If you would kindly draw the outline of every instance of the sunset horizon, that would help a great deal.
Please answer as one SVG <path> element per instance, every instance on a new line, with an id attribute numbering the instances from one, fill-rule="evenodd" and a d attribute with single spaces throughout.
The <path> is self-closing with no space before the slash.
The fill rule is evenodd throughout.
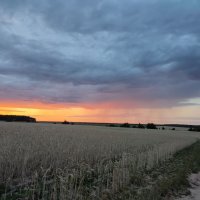
<path id="1" fill-rule="evenodd" d="M 124 123 L 126 122 L 134 124 L 142 123 L 147 124 L 145 123 L 166 124 L 180 124 L 195 125 L 199 125 L 199 121 L 198 117 L 193 117 L 194 113 L 198 113 L 198 107 L 188 106 L 187 110 L 185 106 L 177 108 L 165 108 L 159 109 L 151 108 L 136 108 L 135 110 L 128 108 L 118 109 L 120 108 L 115 109 L 112 104 L 101 105 L 99 109 L 97 106 L 87 105 L 82 106 L 74 105 L 68 105 L 68 106 L 60 104 L 46 104 L 39 102 L 29 103 L 31 102 L 18 102 L 16 105 L 13 101 L 8 104 L 6 103 L 2 103 L 0 109 L 0 114 L 5 115 L 12 115 L 27 116 L 34 117 L 39 123 L 40 121 L 47 122 L 61 122 L 65 121 L 76 122 L 104 123 Z M 108 109 L 105 108 L 108 107 Z"/>

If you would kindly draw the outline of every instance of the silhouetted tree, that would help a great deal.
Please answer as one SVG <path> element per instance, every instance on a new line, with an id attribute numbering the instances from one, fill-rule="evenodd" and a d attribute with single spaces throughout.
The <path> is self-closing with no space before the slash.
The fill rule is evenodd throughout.
<path id="1" fill-rule="evenodd" d="M 62 124 L 71 124 L 69 122 L 65 120 Z"/>
<path id="2" fill-rule="evenodd" d="M 188 131 L 191 131 L 200 132 L 200 126 L 192 126 L 194 127 L 191 126 Z"/>
<path id="3" fill-rule="evenodd" d="M 130 124 L 129 123 L 125 123 L 123 124 L 119 127 L 130 128 Z"/>
<path id="4" fill-rule="evenodd" d="M 156 125 L 152 123 L 148 123 L 146 127 L 148 129 L 157 129 Z"/>
<path id="5" fill-rule="evenodd" d="M 139 123 L 138 126 L 138 128 L 140 128 L 144 129 L 146 127 L 144 125 Z"/>
<path id="6" fill-rule="evenodd" d="M 117 127 L 117 125 L 113 124 L 109 124 L 109 127 Z"/>
<path id="7" fill-rule="evenodd" d="M 28 116 L 24 116 L 12 115 L 0 115 L 0 121 L 15 122 L 36 122 L 36 119 Z"/>

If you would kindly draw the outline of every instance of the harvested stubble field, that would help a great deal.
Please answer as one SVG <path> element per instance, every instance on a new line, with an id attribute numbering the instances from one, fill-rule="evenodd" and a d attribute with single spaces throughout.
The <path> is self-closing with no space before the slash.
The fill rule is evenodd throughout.
<path id="1" fill-rule="evenodd" d="M 17 123 L 12 123 L 0 122 L 0 193 L 1 199 L 44 199 L 60 200 L 67 199 L 71 200 L 96 199 L 117 199 L 117 194 L 130 184 L 139 190 L 140 175 L 160 165 L 171 157 L 178 151 L 194 143 L 199 138 L 198 134 L 181 131 L 134 129 L 104 127 L 69 125 L 41 124 Z"/>

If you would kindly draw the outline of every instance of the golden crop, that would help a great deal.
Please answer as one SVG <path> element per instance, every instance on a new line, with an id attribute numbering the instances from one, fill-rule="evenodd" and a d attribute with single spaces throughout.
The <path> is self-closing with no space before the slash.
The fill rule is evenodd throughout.
<path id="1" fill-rule="evenodd" d="M 170 158 L 177 151 L 193 143 L 197 140 L 198 135 L 182 131 L 172 131 L 133 129 L 90 126 L 44 124 L 14 123 L 6 123 L 2 122 L 0 125 L 0 185 L 5 185 L 4 199 L 13 194 L 25 195 L 27 199 L 106 199 L 110 195 L 125 187 L 131 182 L 134 182 L 134 175 L 150 169 Z"/>

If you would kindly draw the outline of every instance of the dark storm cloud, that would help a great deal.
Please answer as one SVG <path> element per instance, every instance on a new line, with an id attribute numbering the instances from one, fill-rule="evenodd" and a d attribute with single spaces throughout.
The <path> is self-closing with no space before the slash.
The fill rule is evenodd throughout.
<path id="1" fill-rule="evenodd" d="M 142 100 L 147 103 L 166 106 L 175 105 L 187 99 L 200 96 L 199 84 L 200 80 L 200 28 L 199 24 L 200 12 L 200 2 L 196 0 L 162 0 L 126 0 L 122 1 L 112 0 L 88 0 L 84 1 L 78 0 L 58 1 L 48 0 L 41 1 L 19 0 L 14 1 L 8 0 L 0 0 L 0 7 L 0 91 L 1 97 L 12 99 L 38 99 L 50 102 L 77 102 L 104 101 L 117 99 L 121 100 L 138 101 Z"/>

